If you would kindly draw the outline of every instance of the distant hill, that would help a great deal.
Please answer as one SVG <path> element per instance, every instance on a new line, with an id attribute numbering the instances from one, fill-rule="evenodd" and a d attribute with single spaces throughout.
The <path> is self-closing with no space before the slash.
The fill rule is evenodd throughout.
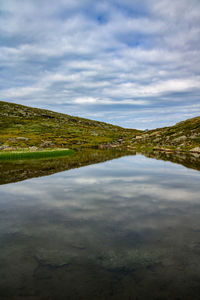
<path id="1" fill-rule="evenodd" d="M 0 101 L 0 150 L 6 150 L 20 148 L 29 148 L 33 149 L 44 148 L 70 148 L 74 149 L 95 148 L 105 149 L 116 148 L 125 148 L 130 150 L 153 149 L 163 149 L 190 150 L 196 148 L 196 152 L 200 152 L 200 117 L 193 118 L 176 124 L 177 125 L 146 131 L 131 129 L 127 129 L 117 126 L 105 123 L 72 116 L 47 110 L 29 107 L 17 104 Z"/>

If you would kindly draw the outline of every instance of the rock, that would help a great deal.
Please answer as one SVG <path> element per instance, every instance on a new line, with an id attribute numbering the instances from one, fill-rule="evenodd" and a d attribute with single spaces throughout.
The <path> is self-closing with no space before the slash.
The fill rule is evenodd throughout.
<path id="1" fill-rule="evenodd" d="M 158 250 L 156 251 L 146 251 L 142 249 L 135 249 L 124 252 L 120 252 L 110 251 L 106 252 L 98 253 L 98 255 L 94 256 L 93 259 L 96 263 L 100 265 L 104 268 L 108 270 L 114 270 L 118 271 L 120 270 L 125 272 L 137 269 L 145 268 L 146 267 L 159 263 L 163 254 L 163 252 Z"/>
<path id="2" fill-rule="evenodd" d="M 200 153 L 192 152 L 190 152 L 192 156 L 198 159 L 200 158 Z"/>
<path id="3" fill-rule="evenodd" d="M 153 140 L 153 142 L 158 142 L 162 139 L 159 138 L 155 138 L 157 139 Z"/>
<path id="4" fill-rule="evenodd" d="M 0 150 L 4 150 L 8 148 L 10 148 L 10 146 L 8 145 L 2 145 L 1 147 L 0 145 Z"/>
<path id="5" fill-rule="evenodd" d="M 43 141 L 43 143 L 39 146 L 42 148 L 48 148 L 50 146 L 54 146 L 55 144 L 51 141 Z"/>
<path id="6" fill-rule="evenodd" d="M 102 144 L 101 144 L 97 146 L 99 147 L 97 148 L 102 149 L 106 149 L 106 145 Z"/>
<path id="7" fill-rule="evenodd" d="M 179 137 L 174 139 L 173 142 L 180 142 L 188 140 L 187 139 L 187 137 L 185 136 L 181 136 Z"/>
<path id="8" fill-rule="evenodd" d="M 199 153 L 200 153 L 200 147 L 196 147 L 192 149 L 188 152 Z"/>
<path id="9" fill-rule="evenodd" d="M 29 139 L 30 138 L 22 137 L 18 137 L 14 138 L 9 138 L 8 141 L 16 142 L 20 140 L 21 141 L 28 141 Z"/>
<path id="10" fill-rule="evenodd" d="M 160 136 L 160 132 L 158 131 L 154 132 L 149 135 L 151 137 L 156 136 Z"/>
<path id="11" fill-rule="evenodd" d="M 48 266 L 51 268 L 60 268 L 65 267 L 70 264 L 71 260 L 77 256 L 77 255 L 78 254 L 67 251 L 54 249 L 44 249 L 42 248 L 37 250 L 35 257 L 36 260 L 40 266 Z"/>
<path id="12" fill-rule="evenodd" d="M 96 131 L 92 131 L 91 134 L 93 136 L 98 136 L 99 135 Z"/>
<path id="13" fill-rule="evenodd" d="M 30 139 L 26 137 L 17 137 L 16 140 L 21 140 L 28 141 Z"/>
<path id="14" fill-rule="evenodd" d="M 28 148 L 30 149 L 28 150 L 33 151 L 37 151 L 39 148 L 35 146 L 33 146 Z"/>
<path id="15" fill-rule="evenodd" d="M 5 150 L 3 151 L 13 151 L 17 149 L 12 147 L 8 147 L 3 149 Z"/>
<path id="16" fill-rule="evenodd" d="M 41 114 L 42 117 L 50 119 L 54 119 L 55 117 L 51 115 L 45 114 Z"/>

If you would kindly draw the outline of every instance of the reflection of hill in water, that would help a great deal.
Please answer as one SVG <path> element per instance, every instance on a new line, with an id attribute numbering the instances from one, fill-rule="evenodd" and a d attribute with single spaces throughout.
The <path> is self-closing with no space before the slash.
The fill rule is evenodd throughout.
<path id="1" fill-rule="evenodd" d="M 72 155 L 64 157 L 51 158 L 45 159 L 36 159 L 18 160 L 14 161 L 10 160 L 6 161 L 0 163 L 0 184 L 4 184 L 9 183 L 16 182 L 35 177 L 45 176 L 71 169 L 92 164 L 103 162 L 107 160 L 115 159 L 128 154 L 128 152 L 121 151 L 115 150 L 84 150 L 83 152 L 79 151 Z"/>
<path id="2" fill-rule="evenodd" d="M 200 170 L 200 154 L 194 153 L 189 154 L 182 152 L 172 152 L 174 153 L 169 152 L 157 151 L 153 151 L 155 152 L 151 152 L 141 153 L 147 157 L 157 159 L 159 160 L 170 161 L 170 162 L 179 164 L 191 169 Z"/>
<path id="3" fill-rule="evenodd" d="M 127 155 L 136 155 L 127 151 L 113 150 L 85 150 L 76 153 L 73 155 L 64 157 L 47 159 L 42 159 L 9 161 L 5 161 L 0 163 L 0 184 L 12 183 L 35 177 L 45 176 L 79 167 L 102 162 L 113 159 L 121 157 Z M 191 168 L 196 170 L 200 170 L 200 156 L 196 154 L 174 153 L 156 152 L 147 153 L 143 153 L 146 157 L 173 162 L 174 163 L 180 164 L 188 168 Z"/>

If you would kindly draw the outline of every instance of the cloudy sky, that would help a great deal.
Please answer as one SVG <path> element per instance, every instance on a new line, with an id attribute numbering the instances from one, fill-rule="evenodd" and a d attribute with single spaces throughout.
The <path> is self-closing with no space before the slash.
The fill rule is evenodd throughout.
<path id="1" fill-rule="evenodd" d="M 200 114 L 200 0 L 194 0 L 58 0 L 0 0 L 0 99 L 6 101 L 63 112 L 69 114 L 107 122 L 131 128 L 154 128 L 173 124 L 177 122 Z"/>

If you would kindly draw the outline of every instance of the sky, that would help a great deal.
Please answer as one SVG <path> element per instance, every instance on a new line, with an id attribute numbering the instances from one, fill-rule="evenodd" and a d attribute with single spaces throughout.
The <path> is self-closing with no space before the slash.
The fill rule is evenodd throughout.
<path id="1" fill-rule="evenodd" d="M 200 115 L 200 0 L 194 0 L 57 0 L 0 0 L 0 100 L 36 107 L 48 109 L 73 115 L 106 122 L 129 128 L 148 129 L 172 125 L 180 121 Z"/>

